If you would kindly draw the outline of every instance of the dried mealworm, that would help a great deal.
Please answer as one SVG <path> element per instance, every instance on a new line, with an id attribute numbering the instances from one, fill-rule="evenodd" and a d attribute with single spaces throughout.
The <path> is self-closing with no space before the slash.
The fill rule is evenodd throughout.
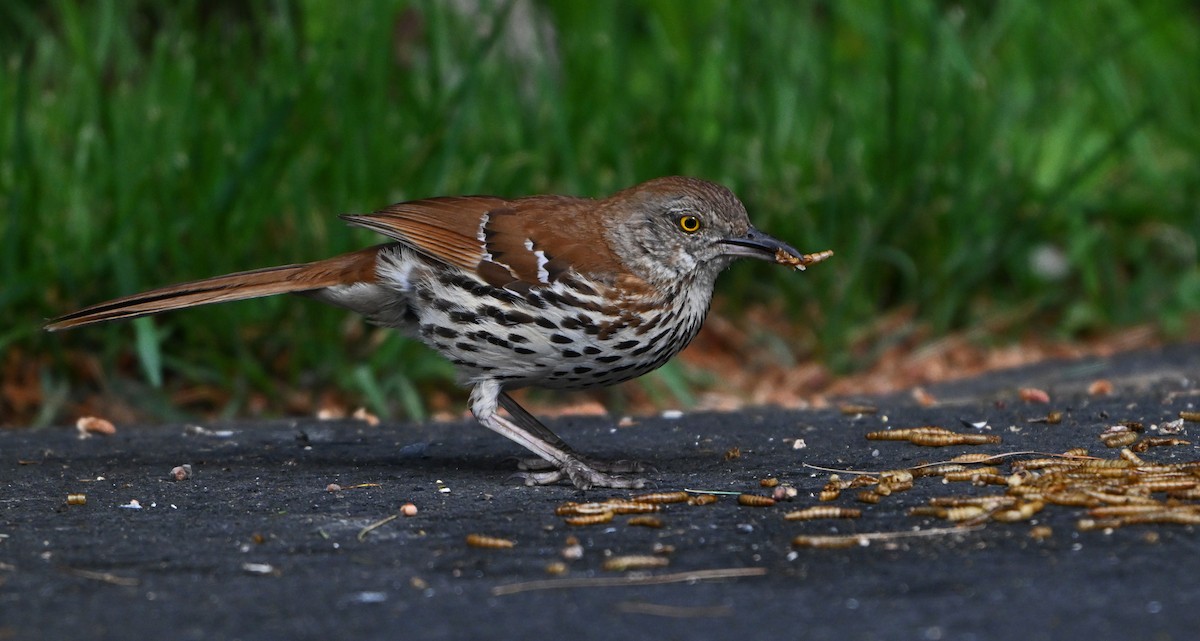
<path id="1" fill-rule="evenodd" d="M 962 506 L 960 507 L 945 508 L 944 513 L 940 516 L 946 520 L 955 522 L 964 521 L 978 517 L 985 513 L 985 509 L 980 506 Z"/>
<path id="2" fill-rule="evenodd" d="M 1137 433 L 1132 431 L 1115 431 L 1113 432 L 1107 432 L 1101 435 L 1100 439 L 1105 446 L 1111 448 L 1125 447 L 1134 443 L 1138 438 Z"/>
<path id="3" fill-rule="evenodd" d="M 767 507 L 775 505 L 776 502 L 774 498 L 758 495 L 742 493 L 738 495 L 738 501 L 739 505 L 755 507 Z"/>
<path id="4" fill-rule="evenodd" d="M 915 434 L 908 438 L 909 442 L 916 445 L 935 447 L 940 447 L 958 445 L 973 445 L 996 444 L 1001 442 L 1001 437 L 997 435 L 948 433 L 946 434 Z"/>
<path id="5" fill-rule="evenodd" d="M 908 440 L 915 436 L 928 435 L 950 435 L 955 433 L 945 428 L 933 426 L 924 426 L 913 428 L 903 428 L 870 432 L 865 435 L 868 440 Z"/>
<path id="6" fill-rule="evenodd" d="M 506 549 L 515 547 L 515 542 L 509 539 L 507 539 L 480 534 L 470 534 L 466 536 L 466 544 L 471 547 L 491 549 Z"/>
<path id="7" fill-rule="evenodd" d="M 995 459 L 996 455 L 977 453 L 968 453 L 954 457 L 949 461 L 952 463 L 969 464 L 973 464 L 991 461 Z"/>
<path id="8" fill-rule="evenodd" d="M 619 572 L 633 570 L 648 569 L 664 567 L 669 565 L 669 559 L 663 556 L 643 555 L 627 555 L 612 557 L 606 560 L 601 567 L 605 570 Z"/>
<path id="9" fill-rule="evenodd" d="M 1029 536 L 1035 540 L 1040 541 L 1048 539 L 1052 536 L 1053 532 L 1052 528 L 1050 526 L 1041 525 L 1030 528 Z"/>
<path id="10" fill-rule="evenodd" d="M 613 500 L 606 503 L 614 514 L 643 514 L 660 511 L 662 507 L 658 504 L 617 500 Z"/>
<path id="11" fill-rule="evenodd" d="M 630 498 L 630 501 L 641 503 L 661 504 L 668 503 L 676 503 L 687 502 L 690 496 L 688 492 L 682 491 L 676 491 L 674 492 L 658 492 L 636 495 Z"/>
<path id="12" fill-rule="evenodd" d="M 627 520 L 627 525 L 654 528 L 662 528 L 664 525 L 663 521 L 658 517 L 643 515 L 635 516 Z"/>
<path id="13" fill-rule="evenodd" d="M 1168 446 L 1191 445 L 1190 441 L 1177 438 L 1155 437 L 1146 437 L 1139 445 L 1144 443 L 1146 448 L 1162 446 Z"/>
<path id="14" fill-rule="evenodd" d="M 556 507 L 555 514 L 559 516 L 571 516 L 600 513 L 608 511 L 608 509 L 604 504 L 598 503 L 585 503 L 567 502 Z"/>
<path id="15" fill-rule="evenodd" d="M 832 518 L 859 518 L 861 515 L 861 510 L 853 508 L 847 508 L 835 506 L 814 506 L 790 512 L 784 515 L 785 520 L 806 520 Z"/>
<path id="16" fill-rule="evenodd" d="M 1011 508 L 1000 509 L 991 514 L 991 518 L 996 521 L 1009 522 L 1028 520 L 1045 507 L 1043 501 L 1026 501 L 1018 504 Z"/>
<path id="17" fill-rule="evenodd" d="M 819 536 L 801 535 L 793 538 L 792 545 L 796 547 L 805 547 L 829 549 L 848 548 L 864 544 L 867 540 L 854 535 L 823 535 Z"/>
<path id="18" fill-rule="evenodd" d="M 565 517 L 564 521 L 567 525 L 576 526 L 584 526 L 601 524 L 611 522 L 613 519 L 614 514 L 611 510 L 606 512 Z"/>

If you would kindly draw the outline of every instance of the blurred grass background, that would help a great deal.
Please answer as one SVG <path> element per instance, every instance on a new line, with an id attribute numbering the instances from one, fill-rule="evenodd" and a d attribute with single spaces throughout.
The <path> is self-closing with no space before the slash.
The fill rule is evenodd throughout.
<path id="1" fill-rule="evenodd" d="M 873 322 L 900 308 L 935 334 L 983 326 L 1005 335 L 1033 331 L 1074 338 L 1150 321 L 1168 336 L 1184 334 L 1200 305 L 1200 63 L 1200 5 L 1193 1 L 992 2 L 682 2 L 299 0 L 291 2 L 10 0 L 0 5 L 0 375 L 0 424 L 42 424 L 67 417 L 73 402 L 90 395 L 118 396 L 148 415 L 285 413 L 300 406 L 296 390 L 328 390 L 392 415 L 423 416 L 429 396 L 453 377 L 449 367 L 416 343 L 381 336 L 334 309 L 292 298 L 219 306 L 57 335 L 40 332 L 42 320 L 90 303 L 160 285 L 254 267 L 317 259 L 379 241 L 336 221 L 337 213 L 366 212 L 396 201 L 441 194 L 560 192 L 598 197 L 653 176 L 684 173 L 723 182 L 742 197 L 757 225 L 807 251 L 834 248 L 837 259 L 800 275 L 764 264 L 739 265 L 722 279 L 720 292 L 738 305 L 777 304 L 807 331 L 778 358 L 818 358 L 840 372 L 864 365 L 890 337 L 870 333 Z M 689 373 L 674 365 L 648 383 L 686 400 Z"/>

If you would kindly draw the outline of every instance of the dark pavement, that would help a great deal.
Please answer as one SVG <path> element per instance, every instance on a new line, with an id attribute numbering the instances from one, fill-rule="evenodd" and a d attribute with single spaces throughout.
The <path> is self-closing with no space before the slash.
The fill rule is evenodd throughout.
<path id="1" fill-rule="evenodd" d="M 923 409 L 905 395 L 864 400 L 879 407 L 878 415 L 849 416 L 836 410 L 762 411 L 639 419 L 634 426 L 615 427 L 615 419 L 566 419 L 550 423 L 574 447 L 602 458 L 633 458 L 654 464 L 653 490 L 697 489 L 765 493 L 758 480 L 772 476 L 799 489 L 795 500 L 772 507 L 742 507 L 729 495 L 710 506 L 669 505 L 660 513 L 663 529 L 632 527 L 622 514 L 604 526 L 568 527 L 553 509 L 565 501 L 600 500 L 630 492 L 523 486 L 512 476 L 516 446 L 472 423 L 366 425 L 357 421 L 205 424 L 201 434 L 182 425 L 120 426 L 117 435 L 79 440 L 73 428 L 0 432 L 0 639 L 471 639 L 516 637 L 707 639 L 1196 639 L 1200 631 L 1200 533 L 1191 525 L 1130 525 L 1109 531 L 1076 529 L 1087 508 L 1051 505 L 1028 521 L 997 523 L 939 535 L 903 538 L 844 549 L 793 548 L 795 535 L 953 528 L 944 520 L 907 514 L 933 496 L 1004 493 L 1004 489 L 918 477 L 913 488 L 865 505 L 849 490 L 830 504 L 864 509 L 860 520 L 786 522 L 784 512 L 813 504 L 828 475 L 803 464 L 871 471 L 904 468 L 969 452 L 1062 451 L 1085 446 L 1094 457 L 1119 458 L 1097 439 L 1102 430 L 1123 420 L 1159 426 L 1200 405 L 1200 346 L 1190 345 L 1105 359 L 1050 363 L 929 389 L 943 404 Z M 937 448 L 863 438 L 871 430 L 923 425 L 1000 435 L 1002 444 Z M 668 567 L 630 574 L 600 569 L 608 555 L 651 554 L 656 544 L 673 546 Z M 730 569 L 762 569 L 759 576 L 644 585 L 635 577 Z M 1150 463 L 1200 461 L 1200 444 L 1155 447 L 1140 455 Z M 561 575 L 547 574 L 570 534 L 579 538 L 584 554 Z M 464 544 L 468 532 L 515 539 L 512 550 L 477 549 Z M 521 582 L 579 579 L 582 583 L 498 594 Z M 1028 385 L 1049 391 L 1050 405 L 1024 403 L 1015 390 Z M 1100 377 L 1113 381 L 1112 396 L 1088 396 L 1085 387 Z M 359 536 L 364 528 L 396 513 L 408 501 L 419 509 Z M 1060 425 L 1026 422 L 1053 410 L 1065 413 Z M 171 469 L 187 462 L 195 474 L 186 481 L 168 479 Z M 1200 423 L 1185 423 L 1181 438 L 1200 443 Z M 1029 536 L 1034 524 L 1053 528 L 1047 539 Z M 74 493 L 86 494 L 86 505 L 67 505 Z M 602 578 L 627 582 L 607 587 L 588 582 Z"/>

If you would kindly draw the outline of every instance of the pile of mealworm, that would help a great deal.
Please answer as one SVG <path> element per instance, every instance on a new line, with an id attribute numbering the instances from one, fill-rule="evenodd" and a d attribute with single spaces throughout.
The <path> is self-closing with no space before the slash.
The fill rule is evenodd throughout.
<path id="1" fill-rule="evenodd" d="M 1086 448 L 1074 448 L 1059 454 L 1027 452 L 961 454 L 945 461 L 879 472 L 844 472 L 832 474 L 816 497 L 822 504 L 839 499 L 846 490 L 856 490 L 855 500 L 873 504 L 911 489 L 924 478 L 947 484 L 968 483 L 976 487 L 994 487 L 996 492 L 936 496 L 908 511 L 911 516 L 940 519 L 951 523 L 953 527 L 905 532 L 874 532 L 842 535 L 796 536 L 792 542 L 795 547 L 845 547 L 868 544 L 871 540 L 960 531 L 992 522 L 1027 522 L 1052 505 L 1087 509 L 1077 522 L 1078 530 L 1107 530 L 1133 524 L 1200 524 L 1200 461 L 1165 463 L 1147 461 L 1140 456 L 1152 448 L 1190 445 L 1190 441 L 1172 436 L 1148 436 L 1140 423 L 1122 422 L 1106 429 L 1098 438 L 1105 447 L 1120 450 L 1117 457 L 1092 456 Z M 662 528 L 664 523 L 656 514 L 667 504 L 709 505 L 728 492 L 700 492 L 690 491 L 650 493 L 587 503 L 566 502 L 555 509 L 566 525 L 583 526 L 611 523 L 617 515 L 631 515 L 626 525 Z M 868 440 L 902 440 L 924 446 L 999 444 L 1001 437 L 977 433 L 958 433 L 934 425 L 867 433 Z M 797 496 L 796 488 L 772 478 L 761 480 L 761 486 L 773 489 L 770 495 L 739 493 L 737 504 L 749 507 L 771 507 Z M 783 516 L 788 521 L 860 518 L 860 509 L 820 504 L 787 511 Z M 1163 435 L 1181 433 L 1184 421 L 1200 422 L 1200 412 L 1180 412 L 1180 419 L 1156 426 Z M 467 541 L 475 547 L 512 547 L 508 540 Z M 1041 540 L 1053 534 L 1047 525 L 1032 528 L 1030 535 Z"/>

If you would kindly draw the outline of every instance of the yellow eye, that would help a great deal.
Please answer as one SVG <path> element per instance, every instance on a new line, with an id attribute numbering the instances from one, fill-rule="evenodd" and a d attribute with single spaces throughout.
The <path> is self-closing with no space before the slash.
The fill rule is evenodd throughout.
<path id="1" fill-rule="evenodd" d="M 701 222 L 698 216 L 691 215 L 685 215 L 680 217 L 678 223 L 682 230 L 688 233 L 693 233 L 699 230 L 701 226 Z"/>

